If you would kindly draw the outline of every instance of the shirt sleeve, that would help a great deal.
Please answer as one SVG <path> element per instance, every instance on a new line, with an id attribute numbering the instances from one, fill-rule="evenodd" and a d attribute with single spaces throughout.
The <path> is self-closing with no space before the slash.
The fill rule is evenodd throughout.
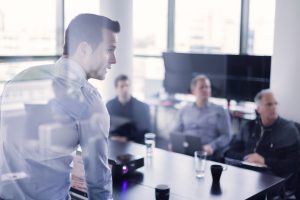
<path id="1" fill-rule="evenodd" d="M 292 173 L 296 173 L 299 168 L 300 160 L 299 144 L 294 144 L 294 145 L 287 147 L 279 149 L 276 151 L 279 152 L 280 150 L 280 154 L 285 154 L 285 157 L 283 158 L 275 157 L 271 157 L 265 158 L 265 164 L 276 174 L 280 176 L 285 176 L 288 174 Z"/>
<path id="2" fill-rule="evenodd" d="M 148 105 L 144 105 L 145 109 L 145 129 L 149 132 L 153 131 L 152 130 L 151 124 L 151 120 L 150 109 Z"/>
<path id="3" fill-rule="evenodd" d="M 144 103 L 140 102 L 142 103 L 137 104 L 137 106 L 135 106 L 133 110 L 135 125 L 137 129 L 131 137 L 130 139 L 136 142 L 140 143 L 144 143 L 144 134 L 148 132 L 152 132 L 151 120 L 150 109 L 148 105 Z"/>
<path id="4" fill-rule="evenodd" d="M 223 107 L 219 113 L 219 115 L 217 123 L 217 129 L 219 136 L 210 143 L 210 145 L 214 150 L 226 147 L 229 143 L 231 139 L 231 131 L 230 127 L 231 127 L 229 114 L 228 113 Z"/>
<path id="5" fill-rule="evenodd" d="M 285 129 L 284 136 L 285 134 L 284 139 L 280 140 L 288 145 L 272 151 L 274 152 L 272 157 L 265 158 L 265 162 L 268 167 L 275 173 L 280 176 L 284 176 L 290 173 L 296 173 L 299 168 L 300 147 L 299 136 L 297 129 L 293 126 L 286 126 Z"/>
<path id="6" fill-rule="evenodd" d="M 230 142 L 230 146 L 228 150 L 226 151 L 225 156 L 225 157 L 234 159 L 239 160 L 243 160 L 244 156 L 248 153 L 245 152 L 249 150 L 246 148 L 245 143 L 246 143 L 250 133 L 249 127 L 251 122 L 247 122 L 249 123 L 244 124 L 241 129 L 235 136 L 236 137 L 232 137 L 232 141 Z"/>
<path id="7" fill-rule="evenodd" d="M 109 100 L 106 104 L 107 109 L 110 115 L 112 115 L 114 111 L 113 110 L 113 99 L 111 100 Z"/>
<path id="8" fill-rule="evenodd" d="M 183 119 L 184 110 L 183 109 L 179 111 L 177 115 L 177 119 L 176 120 L 175 125 L 171 133 L 171 134 L 174 133 L 182 133 L 184 128 Z"/>
<path id="9" fill-rule="evenodd" d="M 112 178 L 110 169 L 108 163 L 108 138 L 105 130 L 101 124 L 101 119 L 103 116 L 97 114 L 93 114 L 90 118 L 83 120 L 79 121 L 80 137 L 80 143 L 82 150 L 82 157 L 84 164 L 85 173 L 86 181 L 88 192 L 88 196 L 90 200 L 94 200 L 105 199 L 105 200 L 112 199 Z"/>

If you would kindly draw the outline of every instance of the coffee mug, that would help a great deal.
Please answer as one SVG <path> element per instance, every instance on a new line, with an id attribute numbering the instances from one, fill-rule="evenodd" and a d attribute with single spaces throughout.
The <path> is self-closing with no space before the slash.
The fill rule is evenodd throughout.
<path id="1" fill-rule="evenodd" d="M 221 165 L 215 164 L 213 165 L 211 165 L 210 169 L 211 167 L 211 171 L 212 177 L 214 183 L 219 183 L 222 172 L 228 168 Z"/>
<path id="2" fill-rule="evenodd" d="M 170 189 L 167 185 L 161 184 L 159 186 L 158 184 L 155 188 L 155 192 L 156 200 L 168 200 L 169 198 L 170 193 Z"/>

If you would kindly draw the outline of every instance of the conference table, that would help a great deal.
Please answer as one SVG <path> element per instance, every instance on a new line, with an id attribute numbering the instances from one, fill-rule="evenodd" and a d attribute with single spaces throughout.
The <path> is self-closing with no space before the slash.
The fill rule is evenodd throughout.
<path id="1" fill-rule="evenodd" d="M 194 168 L 194 159 L 193 157 L 164 150 L 156 148 L 155 149 L 152 157 L 146 156 L 145 146 L 143 145 L 131 142 L 125 142 L 109 141 L 109 152 L 110 156 L 114 156 L 122 154 L 130 154 L 144 156 L 144 167 L 139 168 L 133 173 L 122 177 L 114 178 L 114 199 L 119 200 L 127 199 L 130 200 L 140 199 L 147 200 L 155 200 L 155 187 L 159 184 L 165 184 L 169 186 L 170 190 L 170 200 L 223 199 L 233 200 L 244 199 L 256 199 L 259 197 L 263 197 L 271 190 L 283 184 L 285 179 L 265 173 L 250 170 L 223 164 L 222 165 L 227 166 L 227 170 L 223 171 L 220 182 L 217 186 L 212 184 L 212 178 L 210 170 L 210 165 L 215 164 L 221 164 L 211 161 L 207 161 L 206 169 L 204 178 L 196 178 Z"/>

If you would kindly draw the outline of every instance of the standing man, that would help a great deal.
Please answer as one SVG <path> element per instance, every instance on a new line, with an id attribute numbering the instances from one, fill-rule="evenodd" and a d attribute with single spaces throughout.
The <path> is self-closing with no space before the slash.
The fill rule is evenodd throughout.
<path id="1" fill-rule="evenodd" d="M 117 96 L 111 100 L 107 103 L 107 107 L 108 111 L 111 116 L 111 120 L 112 124 L 117 121 L 120 121 L 120 117 L 127 121 L 133 126 L 121 126 L 125 128 L 120 128 L 116 130 L 112 130 L 114 135 L 111 138 L 116 140 L 123 141 L 131 140 L 139 143 L 143 143 L 144 139 L 144 134 L 151 131 L 151 127 L 150 110 L 148 105 L 140 101 L 132 96 L 130 90 L 130 81 L 126 75 L 119 75 L 115 80 L 115 87 Z"/>
<path id="2" fill-rule="evenodd" d="M 195 103 L 188 105 L 179 111 L 177 123 L 172 133 L 181 133 L 185 135 L 191 135 L 196 136 L 201 138 L 202 144 L 202 149 L 207 152 L 208 156 L 213 156 L 210 158 L 218 160 L 220 151 L 229 144 L 231 138 L 230 125 L 230 120 L 228 112 L 224 108 L 213 103 L 208 101 L 211 95 L 211 84 L 209 79 L 204 75 L 199 75 L 192 79 L 191 84 L 191 90 L 196 99 Z"/>
<path id="3" fill-rule="evenodd" d="M 104 80 L 108 69 L 115 63 L 116 35 L 120 30 L 119 23 L 103 16 L 91 14 L 81 14 L 74 18 L 70 23 L 66 31 L 63 55 L 54 66 L 40 66 L 27 69 L 19 74 L 7 84 L 2 95 L 1 110 L 1 131 L 0 164 L 0 199 L 35 200 L 39 199 L 48 200 L 65 200 L 69 198 L 71 164 L 77 147 L 81 147 L 89 200 L 112 199 L 112 181 L 111 172 L 108 165 L 108 147 L 109 115 L 101 97 L 97 90 L 87 80 L 91 78 Z M 43 91 L 38 94 L 44 94 L 42 100 L 48 102 L 47 104 L 36 104 L 37 98 L 32 88 L 38 85 L 44 85 Z M 15 111 L 8 106 L 14 93 L 21 91 L 23 96 L 14 100 L 19 106 Z"/>

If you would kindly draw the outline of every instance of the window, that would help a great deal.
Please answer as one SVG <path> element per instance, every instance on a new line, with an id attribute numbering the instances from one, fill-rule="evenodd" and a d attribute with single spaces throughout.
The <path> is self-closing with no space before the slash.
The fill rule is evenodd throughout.
<path id="1" fill-rule="evenodd" d="M 2 94 L 3 88 L 6 82 L 10 80 L 16 75 L 27 68 L 34 66 L 50 64 L 52 64 L 56 61 L 52 60 L 46 60 L 42 61 L 34 61 L 18 62 L 0 63 L 0 94 Z"/>
<path id="2" fill-rule="evenodd" d="M 151 96 L 162 88 L 162 82 L 164 74 L 164 70 L 163 61 L 160 56 L 161 56 L 163 51 L 166 51 L 167 47 L 167 13 L 168 11 L 167 0 L 154 0 L 150 1 L 146 0 L 137 0 L 133 2 L 133 33 L 134 45 L 133 49 L 134 55 L 141 55 L 143 56 L 134 57 L 133 64 L 133 82 L 135 83 L 133 86 L 133 94 L 141 99 Z"/>
<path id="3" fill-rule="evenodd" d="M 167 0 L 137 0 L 133 2 L 133 22 L 134 44 L 134 54 L 151 55 L 161 55 L 162 52 L 166 50 L 167 40 Z"/>
<path id="4" fill-rule="evenodd" d="M 241 5 L 240 0 L 228 0 L 224 1 L 216 0 L 191 0 L 187 2 L 186 0 L 176 0 L 175 23 L 175 50 L 181 52 L 190 52 L 213 53 L 225 53 L 238 54 L 239 52 L 240 19 L 240 15 Z"/>
<path id="5" fill-rule="evenodd" d="M 56 1 L 50 0 L 46 1 L 34 0 L 28 0 L 24 1 L 16 0 L 0 0 L 0 49 L 0 55 L 4 56 L 17 55 L 56 55 Z"/>
<path id="6" fill-rule="evenodd" d="M 144 99 L 146 97 L 150 97 L 158 93 L 161 88 L 163 88 L 162 83 L 163 78 L 164 80 L 164 66 L 163 61 L 161 57 L 134 57 L 133 63 L 135 67 L 133 71 L 134 84 L 132 86 L 133 91 L 134 95 L 140 98 L 140 99 Z"/>
<path id="7" fill-rule="evenodd" d="M 100 0 L 64 0 L 65 5 L 64 3 L 65 14 L 64 12 L 65 18 L 64 20 L 65 28 L 66 29 L 68 25 L 73 18 L 79 14 L 84 13 L 100 14 Z"/>
<path id="8" fill-rule="evenodd" d="M 275 7 L 276 1 L 272 0 L 266 0 L 262 1 L 256 0 L 250 0 L 249 17 L 249 25 L 248 42 L 248 46 L 247 50 L 248 54 L 263 55 L 272 55 L 273 53 L 274 26 L 275 20 Z"/>

